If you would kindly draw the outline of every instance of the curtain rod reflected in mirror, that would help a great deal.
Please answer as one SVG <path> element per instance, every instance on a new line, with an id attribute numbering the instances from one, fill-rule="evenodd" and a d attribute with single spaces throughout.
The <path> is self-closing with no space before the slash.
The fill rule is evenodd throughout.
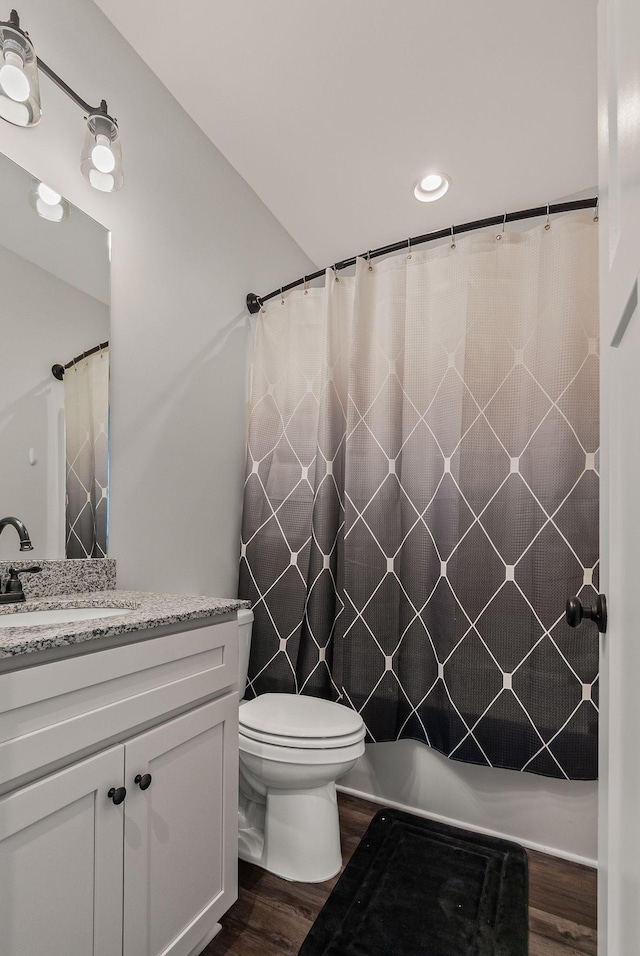
<path id="1" fill-rule="evenodd" d="M 77 356 L 70 361 L 63 365 L 57 363 L 52 366 L 51 370 L 54 377 L 59 381 L 63 381 L 65 371 L 77 364 L 85 358 L 95 353 L 108 348 L 110 342 L 106 341 L 88 350 Z"/>

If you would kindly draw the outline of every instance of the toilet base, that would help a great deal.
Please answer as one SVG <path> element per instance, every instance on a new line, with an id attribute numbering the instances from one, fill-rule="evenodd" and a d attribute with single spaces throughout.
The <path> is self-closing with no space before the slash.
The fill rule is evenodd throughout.
<path id="1" fill-rule="evenodd" d="M 287 880 L 312 883 L 326 881 L 338 873 L 342 865 L 339 823 L 335 783 L 332 781 L 320 787 L 304 790 L 267 790 L 265 807 L 255 804 L 249 798 L 241 796 L 239 843 L 239 858 L 257 865 Z M 264 830 L 246 825 L 260 818 L 264 808 Z"/>

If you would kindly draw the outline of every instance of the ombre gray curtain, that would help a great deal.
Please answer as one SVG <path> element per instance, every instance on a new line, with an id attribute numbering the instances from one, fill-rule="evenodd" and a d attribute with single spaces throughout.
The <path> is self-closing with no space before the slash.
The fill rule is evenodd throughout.
<path id="1" fill-rule="evenodd" d="M 64 379 L 65 431 L 66 454 L 66 558 L 103 558 L 107 553 L 108 491 L 108 413 L 109 351 L 107 347 L 88 356 L 65 371 Z"/>
<path id="2" fill-rule="evenodd" d="M 592 605 L 598 588 L 598 354 L 597 225 L 582 212 L 519 233 L 471 234 L 456 242 L 371 264 L 359 259 L 354 278 L 327 273 L 324 289 L 300 290 L 270 301 L 258 318 L 252 377 L 239 593 L 253 602 L 255 617 L 248 693 L 293 692 L 336 699 L 362 713 L 370 742 L 412 737 L 457 760 L 566 778 L 589 779 L 597 776 L 598 631 L 594 627 L 573 631 L 563 619 L 566 597 L 576 594 Z"/>

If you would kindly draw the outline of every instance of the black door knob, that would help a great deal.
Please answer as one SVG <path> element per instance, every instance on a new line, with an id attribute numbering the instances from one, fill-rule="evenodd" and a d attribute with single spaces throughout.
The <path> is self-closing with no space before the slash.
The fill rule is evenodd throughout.
<path id="1" fill-rule="evenodd" d="M 148 789 L 152 781 L 152 777 L 148 772 L 143 775 L 137 774 L 134 779 L 134 783 L 138 784 L 140 789 L 144 791 L 144 790 Z"/>
<path id="2" fill-rule="evenodd" d="M 583 606 L 579 598 L 574 597 L 567 600 L 566 609 L 566 619 L 568 624 L 572 627 L 576 627 L 580 625 L 583 619 L 588 619 L 594 621 L 597 625 L 600 633 L 605 633 L 607 625 L 607 615 L 606 598 L 604 594 L 599 594 L 596 599 L 596 603 L 595 607 Z"/>
<path id="3" fill-rule="evenodd" d="M 117 788 L 112 787 L 108 792 L 107 796 L 112 799 L 112 802 L 116 805 L 121 804 L 124 800 L 126 796 L 126 787 L 121 787 Z"/>

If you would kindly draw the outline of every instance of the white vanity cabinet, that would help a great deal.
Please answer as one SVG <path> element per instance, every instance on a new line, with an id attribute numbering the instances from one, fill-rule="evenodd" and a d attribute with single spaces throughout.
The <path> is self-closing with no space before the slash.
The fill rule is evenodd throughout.
<path id="1" fill-rule="evenodd" d="M 226 620 L 199 627 L 0 674 L 0 936 L 1 956 L 118 956 L 188 956 L 200 952 L 217 931 L 219 918 L 237 898 L 237 622 Z"/>
<path id="2" fill-rule="evenodd" d="M 122 780 L 122 748 L 111 749 L 0 798 L 0 935 L 2 956 L 29 956 L 36 953 L 75 956 L 105 956 L 122 951 L 122 929 L 123 808 L 111 805 L 105 796 L 113 782 Z"/>
<path id="3" fill-rule="evenodd" d="M 232 882 L 233 897 L 229 900 L 229 863 L 235 872 L 237 852 L 237 803 L 238 699 L 234 693 L 192 711 L 131 740 L 125 747 L 125 780 L 127 788 L 124 835 L 124 956 L 172 954 L 186 956 L 217 924 L 220 917 L 237 897 L 235 875 Z M 151 784 L 143 792 L 133 781 L 137 775 L 151 775 Z M 233 782 L 233 794 L 229 793 L 228 780 Z M 229 808 L 233 808 L 233 817 L 229 819 Z"/>

